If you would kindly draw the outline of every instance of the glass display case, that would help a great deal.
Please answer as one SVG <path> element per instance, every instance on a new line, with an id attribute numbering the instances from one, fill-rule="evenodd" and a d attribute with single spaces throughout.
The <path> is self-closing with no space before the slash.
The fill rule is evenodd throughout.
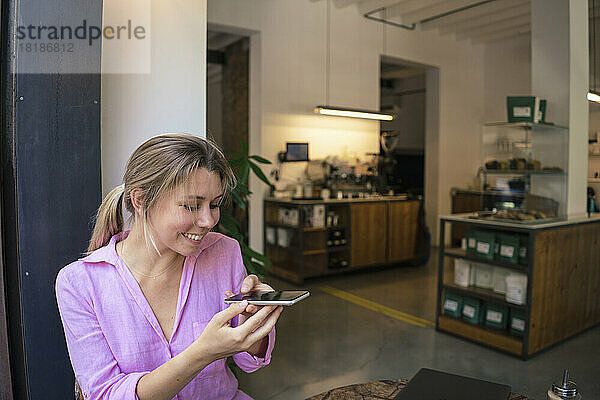
<path id="1" fill-rule="evenodd" d="M 483 189 L 501 193 L 522 194 L 514 198 L 521 200 L 506 201 L 495 205 L 486 213 L 481 213 L 482 217 L 513 220 L 528 223 L 539 222 L 566 216 L 568 151 L 568 128 L 551 124 L 515 123 L 498 122 L 483 124 L 481 145 L 482 153 L 482 165 L 479 171 Z"/>

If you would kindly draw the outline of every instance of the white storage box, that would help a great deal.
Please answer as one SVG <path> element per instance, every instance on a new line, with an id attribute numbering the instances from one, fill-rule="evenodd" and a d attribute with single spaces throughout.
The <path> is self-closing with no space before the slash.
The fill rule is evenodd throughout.
<path id="1" fill-rule="evenodd" d="M 288 215 L 288 219 L 286 223 L 288 225 L 296 227 L 299 226 L 299 210 L 297 209 L 290 209 Z"/>
<path id="2" fill-rule="evenodd" d="M 313 208 L 313 215 L 312 226 L 315 227 L 324 227 L 325 225 L 325 207 L 324 203 L 319 205 L 314 205 Z"/>
<path id="3" fill-rule="evenodd" d="M 463 259 L 454 259 L 454 283 L 459 286 L 468 287 L 470 283 L 471 273 L 471 267 L 470 263 Z"/>
<path id="4" fill-rule="evenodd" d="M 473 263 L 470 263 L 470 273 L 469 286 L 475 286 L 476 281 L 477 269 L 478 265 L 479 264 L 471 262 Z"/>
<path id="5" fill-rule="evenodd" d="M 507 289 L 506 296 L 506 301 L 510 303 L 521 305 L 526 304 L 527 290 L 527 277 L 525 274 L 515 273 L 511 272 L 506 278 Z"/>
<path id="6" fill-rule="evenodd" d="M 277 237 L 278 245 L 282 247 L 287 247 L 290 245 L 291 239 L 291 233 L 288 229 L 282 228 L 277 228 Z"/>
<path id="7" fill-rule="evenodd" d="M 493 267 L 489 265 L 485 264 L 477 264 L 475 278 L 475 286 L 480 288 L 491 289 L 493 288 Z"/>
<path id="8" fill-rule="evenodd" d="M 493 288 L 494 292 L 500 293 L 505 295 L 507 291 L 506 278 L 511 272 L 511 270 L 504 268 L 498 267 L 494 267 L 493 272 Z"/>
<path id="9" fill-rule="evenodd" d="M 266 239 L 267 243 L 273 245 L 276 243 L 276 239 L 275 228 L 271 227 L 266 227 Z"/>

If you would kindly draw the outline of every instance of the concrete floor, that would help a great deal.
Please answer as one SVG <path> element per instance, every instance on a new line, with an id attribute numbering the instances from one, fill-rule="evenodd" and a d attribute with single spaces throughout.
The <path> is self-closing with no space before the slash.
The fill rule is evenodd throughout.
<path id="1" fill-rule="evenodd" d="M 302 287 L 311 291 L 311 297 L 285 310 L 277 324 L 277 342 L 270 366 L 251 374 L 240 373 L 240 388 L 256 399 L 285 400 L 303 399 L 333 388 L 350 384 L 382 379 L 411 378 L 422 366 L 511 385 L 512 390 L 538 400 L 545 399 L 548 387 L 562 376 L 563 369 L 568 368 L 579 387 L 584 399 L 600 399 L 600 327 L 589 330 L 526 361 L 505 354 L 437 331 L 431 327 L 422 328 L 365 308 L 327 293 L 321 287 L 333 287 L 385 306 L 429 320 L 434 322 L 437 281 L 437 249 L 427 265 L 419 267 L 402 267 L 309 280 Z M 276 289 L 299 289 L 296 285 L 270 278 L 268 282 Z"/>

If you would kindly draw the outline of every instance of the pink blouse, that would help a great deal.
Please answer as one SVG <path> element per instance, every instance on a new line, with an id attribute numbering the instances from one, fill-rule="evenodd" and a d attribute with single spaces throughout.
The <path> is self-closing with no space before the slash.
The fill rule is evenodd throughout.
<path id="1" fill-rule="evenodd" d="M 246 273 L 237 241 L 221 234 L 210 232 L 205 237 L 197 254 L 185 258 L 180 284 L 172 340 L 167 341 L 153 312 L 138 284 L 123 261 L 116 253 L 115 244 L 127 236 L 127 231 L 113 236 L 107 245 L 61 269 L 56 280 L 56 294 L 70 358 L 76 378 L 86 399 L 137 399 L 136 386 L 139 379 L 186 349 L 202 332 L 213 316 L 228 307 L 223 301 L 227 290 L 238 293 Z M 252 399 L 238 389 L 238 382 L 225 363 L 224 358 L 206 366 L 174 399 Z M 275 328 L 268 335 L 268 347 L 265 358 L 257 358 L 246 352 L 236 354 L 232 358 L 242 370 L 249 373 L 269 364 L 275 341 Z M 232 326 L 237 326 L 237 316 L 232 322 Z"/>

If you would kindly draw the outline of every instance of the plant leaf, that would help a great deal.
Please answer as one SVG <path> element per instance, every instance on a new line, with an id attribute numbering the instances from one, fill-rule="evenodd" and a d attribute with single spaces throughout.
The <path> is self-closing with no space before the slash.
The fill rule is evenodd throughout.
<path id="1" fill-rule="evenodd" d="M 245 210 L 246 208 L 246 204 L 243 197 L 242 196 L 238 191 L 232 191 L 232 198 L 236 205 Z"/>
<path id="2" fill-rule="evenodd" d="M 253 159 L 260 163 L 265 164 L 272 164 L 271 161 L 268 160 L 264 158 L 257 155 L 251 155 L 253 156 L 249 156 L 249 158 Z"/>
<path id="3" fill-rule="evenodd" d="M 233 202 L 242 209 L 247 209 L 247 204 L 249 197 L 252 193 L 248 187 L 248 182 L 251 169 L 256 176 L 263 182 L 271 187 L 271 183 L 258 164 L 254 163 L 253 160 L 260 164 L 272 164 L 269 160 L 257 155 L 248 156 L 248 151 L 249 147 L 247 141 L 241 141 L 240 145 L 241 151 L 234 151 L 230 153 L 229 161 L 230 165 L 238 174 L 238 185 L 232 190 L 231 194 Z M 215 230 L 235 239 L 239 243 L 243 263 L 246 269 L 249 274 L 255 274 L 260 277 L 268 275 L 267 267 L 271 267 L 272 263 L 266 256 L 252 249 L 244 242 L 244 238 L 240 230 L 240 225 L 234 216 L 228 210 L 223 210 L 221 214 L 221 218 Z"/>
<path id="4" fill-rule="evenodd" d="M 239 230 L 239 226 L 237 221 L 232 215 L 227 212 L 223 212 L 221 216 L 219 223 L 223 228 L 226 232 L 221 232 L 239 241 L 243 238 Z"/>
<path id="5" fill-rule="evenodd" d="M 247 160 L 243 160 L 241 165 L 240 167 L 239 178 L 239 183 L 245 185 L 246 185 L 248 181 L 249 173 L 250 162 Z"/>
<path id="6" fill-rule="evenodd" d="M 257 176 L 262 181 L 269 186 L 273 186 L 269 180 L 264 174 L 258 165 L 254 164 L 253 162 L 249 161 L 249 165 Z"/>
<path id="7" fill-rule="evenodd" d="M 254 250 L 249 247 L 247 247 L 247 254 L 268 266 L 272 265 L 270 260 L 268 258 Z"/>

